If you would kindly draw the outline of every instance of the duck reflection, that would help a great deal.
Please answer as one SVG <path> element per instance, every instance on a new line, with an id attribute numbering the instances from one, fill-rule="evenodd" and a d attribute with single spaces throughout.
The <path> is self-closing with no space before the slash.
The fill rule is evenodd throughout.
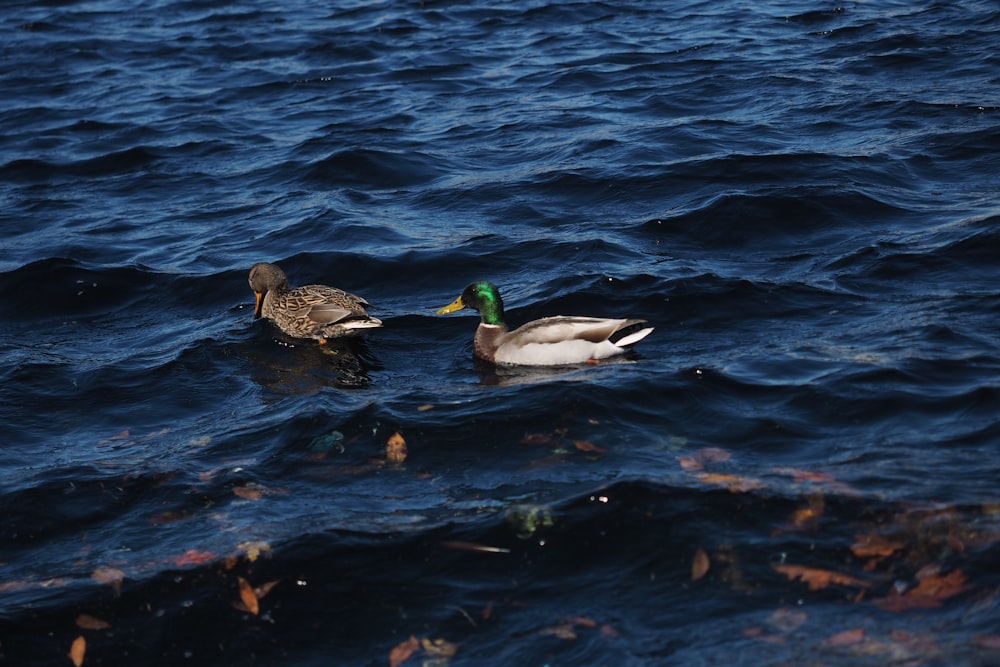
<path id="1" fill-rule="evenodd" d="M 248 356 L 258 369 L 252 376 L 255 382 L 273 391 L 284 394 L 309 394 L 328 387 L 343 389 L 365 388 L 371 384 L 370 371 L 380 369 L 381 365 L 371 352 L 365 340 L 359 337 L 331 339 L 325 345 L 316 345 L 315 341 L 292 338 L 279 333 L 267 335 L 268 344 L 256 346 Z"/>
<path id="2" fill-rule="evenodd" d="M 594 367 L 635 363 L 629 356 L 625 356 L 583 364 L 574 364 L 558 366 L 499 366 L 477 358 L 473 358 L 473 365 L 479 377 L 479 383 L 483 385 L 510 386 L 542 383 L 555 380 L 566 381 L 588 381 L 593 380 Z"/>

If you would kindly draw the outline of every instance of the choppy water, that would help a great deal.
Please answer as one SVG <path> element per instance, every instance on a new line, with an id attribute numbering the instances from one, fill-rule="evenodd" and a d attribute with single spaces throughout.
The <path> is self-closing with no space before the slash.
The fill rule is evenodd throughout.
<path id="1" fill-rule="evenodd" d="M 453 657 L 421 648 L 404 664 L 501 665 L 987 665 L 1000 663 L 999 573 L 1000 315 L 1000 12 L 994 2 L 706 3 L 345 3 L 92 0 L 6 3 L 0 11 L 0 230 L 0 408 L 0 664 L 67 666 L 74 639 L 86 665 L 384 665 L 409 636 L 457 646 Z M 470 358 L 475 316 L 434 316 L 476 277 L 501 285 L 512 325 L 553 313 L 645 317 L 658 328 L 628 359 L 581 368 L 488 370 Z M 285 339 L 253 319 L 246 271 L 262 259 L 282 264 L 294 283 L 326 282 L 365 296 L 386 328 L 326 351 Z M 255 586 L 277 581 L 252 614 L 240 599 L 240 577 Z M 408 443 L 405 463 L 386 461 L 386 441 L 397 431 Z"/>

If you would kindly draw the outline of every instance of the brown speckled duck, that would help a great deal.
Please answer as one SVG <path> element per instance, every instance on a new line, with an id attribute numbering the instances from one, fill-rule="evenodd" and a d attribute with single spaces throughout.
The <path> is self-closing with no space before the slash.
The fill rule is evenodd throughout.
<path id="1" fill-rule="evenodd" d="M 495 364 L 546 366 L 585 363 L 621 354 L 653 332 L 653 328 L 641 319 L 619 319 L 572 316 L 547 317 L 529 322 L 510 332 L 504 320 L 503 303 L 497 286 L 485 281 L 471 283 L 454 302 L 438 310 L 437 314 L 447 314 L 467 307 L 479 311 L 481 320 L 474 337 L 473 346 L 476 357 Z"/>
<path id="2" fill-rule="evenodd" d="M 354 335 L 361 329 L 382 327 L 382 322 L 368 314 L 365 307 L 369 305 L 365 299 L 336 288 L 323 285 L 307 285 L 292 289 L 284 272 L 275 264 L 262 262 L 254 265 L 249 272 L 249 284 L 256 296 L 255 319 L 262 316 L 272 321 L 287 335 L 298 338 L 313 338 L 324 344 L 330 338 Z"/>

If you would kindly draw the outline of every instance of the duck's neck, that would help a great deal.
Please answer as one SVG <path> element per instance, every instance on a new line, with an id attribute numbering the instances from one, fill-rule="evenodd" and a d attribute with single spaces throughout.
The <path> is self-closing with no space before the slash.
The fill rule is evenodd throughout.
<path id="1" fill-rule="evenodd" d="M 262 314 L 266 317 L 271 317 L 274 311 L 275 304 L 277 300 L 292 290 L 287 280 L 281 283 L 271 287 L 265 292 L 262 303 Z"/>
<path id="2" fill-rule="evenodd" d="M 473 341 L 474 355 L 479 358 L 487 360 L 492 362 L 496 351 L 499 345 L 498 339 L 508 330 L 504 324 L 496 325 L 492 325 L 482 322 L 477 328 Z"/>
<path id="3" fill-rule="evenodd" d="M 279 283 L 271 288 L 268 292 L 273 292 L 275 296 L 279 296 L 292 291 L 291 284 L 286 280 L 284 280 Z"/>
<path id="4" fill-rule="evenodd" d="M 506 325 L 504 319 L 504 312 L 502 302 L 498 299 L 488 298 L 483 300 L 479 307 L 482 324 L 500 327 L 506 331 Z"/>

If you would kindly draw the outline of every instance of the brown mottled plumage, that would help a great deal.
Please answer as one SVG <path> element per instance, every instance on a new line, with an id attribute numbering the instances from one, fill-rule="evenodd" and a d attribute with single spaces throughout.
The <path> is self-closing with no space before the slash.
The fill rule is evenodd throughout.
<path id="1" fill-rule="evenodd" d="M 264 317 L 271 320 L 285 333 L 292 337 L 317 339 L 322 344 L 329 338 L 354 335 L 361 329 L 381 327 L 382 322 L 368 314 L 365 307 L 369 305 L 365 299 L 336 288 L 323 285 L 307 285 L 292 289 L 283 271 L 276 265 L 262 262 L 254 265 L 249 272 L 249 284 L 256 296 L 254 318 Z"/>

